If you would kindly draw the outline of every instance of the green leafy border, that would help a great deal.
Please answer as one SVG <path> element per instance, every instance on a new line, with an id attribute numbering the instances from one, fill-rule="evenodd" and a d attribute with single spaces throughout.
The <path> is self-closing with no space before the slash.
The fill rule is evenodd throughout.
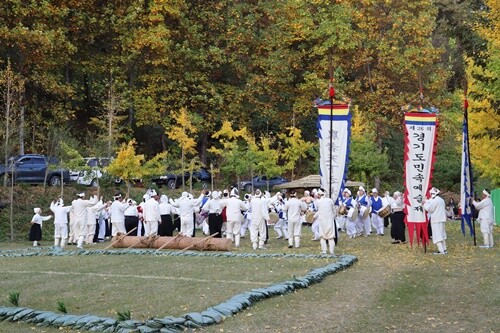
<path id="1" fill-rule="evenodd" d="M 33 323 L 42 326 L 66 327 L 97 332 L 136 333 L 161 333 L 180 332 L 188 328 L 196 328 L 220 323 L 225 318 L 232 316 L 260 301 L 272 297 L 286 294 L 296 290 L 306 288 L 315 283 L 321 282 L 326 276 L 331 275 L 352 265 L 357 261 L 357 257 L 350 255 L 341 255 L 336 261 L 325 266 L 313 269 L 304 276 L 281 282 L 266 287 L 253 289 L 236 295 L 224 302 L 209 308 L 201 312 L 191 312 L 178 317 L 169 316 L 161 318 L 154 318 L 144 321 L 127 320 L 121 321 L 107 317 L 100 317 L 88 314 L 84 315 L 77 315 L 59 314 L 48 311 L 40 311 L 22 307 L 0 307 L 0 321 Z M 62 251 L 50 248 L 52 250 L 44 253 L 43 248 L 37 248 L 35 252 L 26 252 L 26 250 L 14 250 L 0 251 L 0 257 L 62 256 L 77 255 L 146 255 L 169 256 L 181 256 L 259 258 L 288 258 L 319 259 L 330 259 L 333 257 L 326 255 L 288 254 L 270 254 L 219 252 L 171 251 L 142 250 L 135 249 L 109 250 Z"/>

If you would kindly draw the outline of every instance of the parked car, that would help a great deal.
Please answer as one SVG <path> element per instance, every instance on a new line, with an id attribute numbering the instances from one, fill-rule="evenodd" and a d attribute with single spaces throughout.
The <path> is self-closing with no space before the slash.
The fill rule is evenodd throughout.
<path id="1" fill-rule="evenodd" d="M 179 188 L 182 184 L 182 175 L 179 175 L 168 173 L 167 174 L 160 176 L 153 177 L 151 181 L 160 187 L 162 186 L 166 186 L 171 189 Z M 193 172 L 193 183 L 197 182 L 207 183 L 211 182 L 211 175 L 209 171 L 203 168 Z M 186 172 L 184 175 L 184 182 L 188 181 L 190 177 L 190 173 Z"/>
<path id="2" fill-rule="evenodd" d="M 67 184 L 70 180 L 70 174 L 68 170 L 57 167 L 57 160 L 40 154 L 28 154 L 9 158 L 9 165 L 0 165 L 0 177 L 4 177 L 5 173 L 9 177 L 13 177 L 14 182 L 17 183 L 23 182 L 33 184 L 42 184 L 45 182 L 51 186 L 57 186 L 61 185 L 61 181 Z"/>
<path id="3" fill-rule="evenodd" d="M 254 189 L 267 189 L 268 184 L 269 184 L 269 188 L 271 188 L 275 185 L 286 183 L 289 181 L 280 176 L 270 177 L 268 183 L 268 178 L 265 176 L 256 176 L 251 180 L 245 180 L 240 182 L 240 188 L 247 192 L 251 192 L 252 190 L 252 184 Z"/>
<path id="4" fill-rule="evenodd" d="M 84 158 L 85 162 L 85 165 L 91 168 L 91 170 L 79 171 L 78 176 L 76 183 L 88 186 L 97 187 L 99 183 L 99 179 L 103 176 L 103 168 L 109 165 L 112 159 L 108 158 L 91 157 L 89 158 Z"/>

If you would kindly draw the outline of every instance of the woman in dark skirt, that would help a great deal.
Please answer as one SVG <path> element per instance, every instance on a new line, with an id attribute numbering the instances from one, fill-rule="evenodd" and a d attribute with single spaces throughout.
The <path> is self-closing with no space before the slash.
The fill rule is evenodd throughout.
<path id="1" fill-rule="evenodd" d="M 174 225 L 172 215 L 174 207 L 168 202 L 168 198 L 165 194 L 160 197 L 159 210 L 160 210 L 161 222 L 158 228 L 158 236 L 173 236 L 173 232 L 175 228 Z"/>
<path id="2" fill-rule="evenodd" d="M 41 240 L 42 236 L 42 222 L 48 220 L 53 217 L 51 215 L 47 216 L 41 216 L 42 211 L 41 208 L 34 208 L 34 212 L 35 214 L 32 219 L 31 222 L 31 226 L 29 236 L 29 240 L 33 242 L 33 246 L 39 246 L 38 242 Z"/>
<path id="3" fill-rule="evenodd" d="M 392 206 L 393 212 L 391 216 L 391 236 L 393 240 L 392 243 L 395 244 L 406 243 L 404 216 L 405 218 L 404 209 L 404 204 L 401 192 L 396 191 L 393 195 L 394 201 Z"/>
<path id="4" fill-rule="evenodd" d="M 124 220 L 126 232 L 131 236 L 137 236 L 138 227 L 139 221 L 139 213 L 137 207 L 137 203 L 131 199 L 128 200 L 129 207 L 126 208 L 124 212 Z M 135 228 L 133 232 L 132 230 Z"/>

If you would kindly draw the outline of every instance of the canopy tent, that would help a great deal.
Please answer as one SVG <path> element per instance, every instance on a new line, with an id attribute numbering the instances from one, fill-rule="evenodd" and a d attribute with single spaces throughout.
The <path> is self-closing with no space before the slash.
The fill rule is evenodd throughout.
<path id="1" fill-rule="evenodd" d="M 320 188 L 320 175 L 310 175 L 303 178 L 286 183 L 273 186 L 273 190 L 280 190 L 284 189 L 288 190 L 293 189 L 311 189 L 316 188 L 316 189 Z M 346 180 L 345 187 L 355 187 L 364 186 L 364 183 L 360 182 Z"/>

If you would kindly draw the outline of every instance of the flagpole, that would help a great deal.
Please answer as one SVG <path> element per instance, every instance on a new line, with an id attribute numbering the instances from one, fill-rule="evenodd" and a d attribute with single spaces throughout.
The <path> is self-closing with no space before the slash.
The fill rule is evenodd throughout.
<path id="1" fill-rule="evenodd" d="M 330 122 L 329 155 L 329 195 L 331 199 L 332 197 L 332 163 L 333 129 L 333 104 L 335 93 L 333 82 L 333 77 L 332 56 L 332 52 L 329 55 L 329 68 L 330 80 L 329 89 L 330 111 Z"/>

